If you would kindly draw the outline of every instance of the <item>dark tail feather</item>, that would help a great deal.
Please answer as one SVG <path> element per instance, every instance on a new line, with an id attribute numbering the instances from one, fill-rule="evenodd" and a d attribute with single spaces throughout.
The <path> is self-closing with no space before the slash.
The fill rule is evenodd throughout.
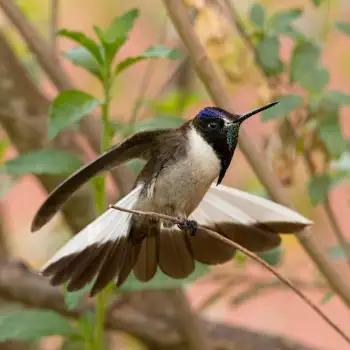
<path id="1" fill-rule="evenodd" d="M 171 277 L 179 279 L 188 277 L 193 271 L 195 266 L 192 254 L 189 246 L 187 242 L 187 233 L 177 230 L 165 229 L 161 229 L 159 236 L 159 266 L 163 273 Z"/>
<path id="2" fill-rule="evenodd" d="M 120 266 L 122 262 L 123 252 L 127 243 L 125 238 L 117 240 L 108 252 L 106 257 L 100 268 L 98 275 L 90 292 L 90 295 L 93 296 L 103 289 L 106 285 L 114 279 L 120 270 Z"/>
<path id="3" fill-rule="evenodd" d="M 85 257 L 73 272 L 70 278 L 69 284 L 67 286 L 67 290 L 71 292 L 78 290 L 82 288 L 91 281 L 95 278 L 96 274 L 105 258 L 110 248 L 109 244 L 105 243 L 89 254 L 85 254 Z"/>
<path id="4" fill-rule="evenodd" d="M 198 228 L 196 234 L 192 237 L 188 236 L 187 238 L 189 243 L 191 247 L 192 253 L 195 260 L 204 264 L 214 265 L 223 263 L 233 258 L 235 252 L 235 248 L 230 246 L 227 244 L 208 234 L 205 229 Z"/>
<path id="5" fill-rule="evenodd" d="M 131 272 L 137 260 L 141 247 L 141 242 L 139 243 L 133 244 L 129 239 L 126 245 L 124 252 L 125 252 L 124 259 L 123 257 L 121 268 L 118 274 L 118 278 L 116 283 L 117 287 L 120 287 L 124 282 L 127 278 Z"/>
<path id="6" fill-rule="evenodd" d="M 242 225 L 237 223 L 229 222 L 223 222 L 219 224 L 218 222 L 215 230 L 228 238 L 233 241 L 234 241 L 253 252 L 261 252 L 269 250 L 276 247 L 280 245 L 281 239 L 279 235 L 274 232 L 269 230 L 269 228 L 259 223 L 251 225 Z"/>
<path id="7" fill-rule="evenodd" d="M 145 238 L 142 243 L 138 257 L 135 265 L 133 269 L 135 276 L 138 280 L 142 282 L 146 282 L 150 280 L 155 274 L 157 270 L 158 262 L 158 249 L 159 231 L 155 229 L 155 233 L 150 230 Z"/>

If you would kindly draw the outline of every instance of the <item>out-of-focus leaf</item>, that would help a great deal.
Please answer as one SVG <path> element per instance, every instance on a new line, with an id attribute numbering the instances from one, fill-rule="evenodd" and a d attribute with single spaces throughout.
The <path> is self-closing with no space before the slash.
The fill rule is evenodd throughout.
<path id="1" fill-rule="evenodd" d="M 58 133 L 65 129 L 67 127 L 78 122 L 82 118 L 86 115 L 94 110 L 101 102 L 94 97 L 84 92 L 77 90 L 65 90 L 58 94 L 54 100 L 51 105 L 50 111 L 49 128 L 49 138 L 52 139 L 56 137 Z"/>
<path id="2" fill-rule="evenodd" d="M 88 71 L 99 79 L 101 79 L 101 71 L 100 66 L 98 62 L 92 54 L 86 48 L 81 46 L 77 46 L 65 52 L 64 51 L 64 56 L 69 60 L 75 65 L 80 67 L 83 68 Z"/>
<path id="3" fill-rule="evenodd" d="M 79 304 L 81 300 L 84 296 L 86 294 L 89 292 L 92 286 L 94 281 L 90 282 L 86 286 L 79 290 L 74 292 L 68 292 L 65 287 L 64 292 L 64 297 L 65 303 L 68 309 L 71 310 L 75 309 Z"/>
<path id="4" fill-rule="evenodd" d="M 61 335 L 68 336 L 74 334 L 75 330 L 68 321 L 58 314 L 51 311 L 20 310 L 22 311 L 17 311 L 0 315 L 0 342 L 4 342 L 10 340 L 38 340 L 43 337 L 54 335 Z"/>
<path id="5" fill-rule="evenodd" d="M 107 61 L 111 62 L 113 58 L 128 38 L 128 33 L 132 30 L 135 21 L 139 15 L 139 10 L 135 8 L 128 11 L 122 15 L 114 19 L 103 35 L 102 43 L 105 49 L 106 53 Z"/>
<path id="6" fill-rule="evenodd" d="M 267 23 L 267 27 L 272 30 L 276 33 L 278 34 L 282 34 L 291 30 L 291 24 L 302 15 L 302 10 L 298 8 L 291 8 L 286 10 L 276 12 L 268 19 Z"/>
<path id="7" fill-rule="evenodd" d="M 63 36 L 69 38 L 82 46 L 91 53 L 93 57 L 98 61 L 96 62 L 102 63 L 102 57 L 100 53 L 100 49 L 98 45 L 90 38 L 85 35 L 85 34 L 81 32 L 66 30 L 67 29 L 62 29 L 57 32 L 57 35 Z"/>
<path id="8" fill-rule="evenodd" d="M 281 261 L 282 254 L 282 250 L 280 246 L 265 252 L 263 252 L 257 253 L 258 256 L 265 261 L 271 265 L 278 265 Z"/>
<path id="9" fill-rule="evenodd" d="M 345 152 L 341 154 L 340 158 L 331 162 L 331 167 L 336 170 L 344 172 L 350 172 L 350 152 Z"/>
<path id="10" fill-rule="evenodd" d="M 0 140 L 0 165 L 2 161 L 2 160 L 9 145 L 9 141 L 7 139 L 4 139 Z"/>
<path id="11" fill-rule="evenodd" d="M 347 94 L 341 91 L 335 90 L 330 90 L 332 91 L 327 91 L 326 94 L 329 100 L 339 105 L 350 105 L 350 94 Z"/>
<path id="12" fill-rule="evenodd" d="M 2 174 L 2 169 L 0 166 L 0 200 L 4 199 L 10 189 L 15 185 L 16 181 L 13 177 L 9 176 L 6 174 Z"/>
<path id="13" fill-rule="evenodd" d="M 350 22 L 337 22 L 335 25 L 335 26 L 337 29 L 339 31 L 349 36 L 350 36 Z"/>
<path id="14" fill-rule="evenodd" d="M 294 94 L 290 94 L 288 95 L 283 95 L 278 98 L 279 103 L 271 108 L 268 109 L 262 112 L 262 118 L 261 116 L 262 121 L 266 121 L 275 119 L 283 117 L 287 115 L 296 108 L 302 103 L 302 98 L 300 95 Z"/>
<path id="15" fill-rule="evenodd" d="M 326 293 L 325 294 L 320 301 L 321 304 L 326 304 L 328 302 L 333 298 L 334 294 L 332 291 L 329 291 Z"/>
<path id="16" fill-rule="evenodd" d="M 170 91 L 166 96 L 159 100 L 151 101 L 148 103 L 155 113 L 159 115 L 174 115 L 178 110 L 180 105 L 183 110 L 197 103 L 201 100 L 201 96 L 196 93 L 184 93 L 180 91 Z"/>
<path id="17" fill-rule="evenodd" d="M 274 72 L 278 72 L 280 67 L 281 63 L 279 59 L 279 54 L 280 44 L 279 39 L 275 36 L 268 36 L 259 42 L 256 47 L 257 48 L 258 58 L 259 62 L 267 73 Z"/>
<path id="18" fill-rule="evenodd" d="M 166 289 L 179 287 L 192 282 L 209 271 L 209 266 L 205 265 L 195 261 L 195 268 L 191 275 L 185 279 L 173 279 L 169 277 L 163 273 L 158 269 L 155 275 L 149 282 L 143 283 L 139 282 L 135 277 L 133 273 L 131 273 L 126 281 L 119 290 L 126 290 L 159 289 Z"/>
<path id="19" fill-rule="evenodd" d="M 330 177 L 327 175 L 322 175 L 318 176 L 313 176 L 309 182 L 308 187 L 309 194 L 311 201 L 312 204 L 315 205 L 326 200 L 329 189 L 330 190 L 332 182 Z"/>
<path id="20" fill-rule="evenodd" d="M 74 340 L 67 338 L 69 339 L 65 339 L 60 349 L 61 350 L 83 350 L 85 349 L 84 345 L 84 341 L 82 340 Z"/>
<path id="21" fill-rule="evenodd" d="M 294 50 L 291 63 L 290 80 L 292 82 L 298 81 L 302 81 L 305 75 L 310 71 L 315 69 L 315 67 L 318 67 L 318 62 L 320 55 L 320 48 L 314 44 L 310 42 L 306 41 L 300 41 L 296 46 Z"/>
<path id="22" fill-rule="evenodd" d="M 153 129 L 160 128 L 176 128 L 180 126 L 184 121 L 184 120 L 178 117 L 174 116 L 173 117 L 169 116 L 157 116 L 157 117 L 140 121 L 134 124 L 134 128 L 135 132 L 143 130 Z"/>
<path id="23" fill-rule="evenodd" d="M 339 123 L 338 116 L 336 115 L 329 115 L 329 116 L 321 119 L 319 123 L 319 135 L 320 137 L 326 145 L 328 150 L 330 151 L 334 158 L 338 158 L 345 151 L 347 147 L 347 143 L 343 136 Z"/>
<path id="24" fill-rule="evenodd" d="M 55 149 L 46 149 L 31 152 L 17 157 L 6 162 L 1 169 L 4 172 L 13 176 L 22 176 L 26 174 L 41 174 L 62 175 L 69 174 L 81 167 L 82 163 L 75 154 Z"/>
<path id="25" fill-rule="evenodd" d="M 345 254 L 344 249 L 341 245 L 337 244 L 329 248 L 328 253 L 329 253 L 329 257 L 333 260 L 341 260 L 345 259 Z M 348 241 L 347 245 L 347 249 L 349 249 L 350 248 L 350 244 Z"/>
<path id="26" fill-rule="evenodd" d="M 239 251 L 237 251 L 234 257 L 234 261 L 235 265 L 240 266 L 238 267 L 243 267 L 247 264 L 248 260 L 248 256 L 243 253 Z"/>
<path id="27" fill-rule="evenodd" d="M 299 82 L 303 88 L 313 93 L 317 93 L 321 91 L 325 88 L 329 81 L 329 73 L 327 69 L 323 67 L 316 67 L 308 72 L 304 73 L 306 74 L 300 79 L 299 78 Z"/>
<path id="28" fill-rule="evenodd" d="M 321 2 L 324 0 L 312 0 L 313 4 L 317 7 L 321 5 Z"/>
<path id="29" fill-rule="evenodd" d="M 133 57 L 129 57 L 122 61 L 118 64 L 115 70 L 115 75 L 119 74 L 126 69 L 132 65 L 143 60 L 151 58 L 167 58 L 173 60 L 181 58 L 181 53 L 177 49 L 173 48 L 169 48 L 163 45 L 154 46 L 150 47 L 144 52 L 141 55 Z"/>
<path id="30" fill-rule="evenodd" d="M 261 28 L 263 28 L 265 20 L 265 10 L 263 6 L 262 7 L 259 3 L 255 3 L 251 6 L 250 13 L 250 18 L 253 23 L 258 27 Z"/>
<path id="31" fill-rule="evenodd" d="M 144 167 L 145 163 L 146 162 L 140 159 L 134 159 L 126 163 L 126 164 L 131 170 L 137 174 L 139 174 L 143 167 Z"/>

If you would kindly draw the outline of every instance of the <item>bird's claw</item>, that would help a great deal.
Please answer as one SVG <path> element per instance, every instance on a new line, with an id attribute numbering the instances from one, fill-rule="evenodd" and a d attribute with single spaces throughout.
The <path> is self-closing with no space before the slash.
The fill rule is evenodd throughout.
<path id="1" fill-rule="evenodd" d="M 178 226 L 181 230 L 186 231 L 190 231 L 190 235 L 193 236 L 195 236 L 197 229 L 198 225 L 196 221 L 192 220 L 184 220 L 183 222 L 178 224 Z"/>

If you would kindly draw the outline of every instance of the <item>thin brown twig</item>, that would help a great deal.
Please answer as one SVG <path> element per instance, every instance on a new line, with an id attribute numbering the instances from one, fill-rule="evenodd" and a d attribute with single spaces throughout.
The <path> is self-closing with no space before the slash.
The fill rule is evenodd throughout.
<path id="1" fill-rule="evenodd" d="M 350 339 L 327 315 L 323 313 L 321 309 L 313 302 L 302 292 L 297 288 L 286 278 L 266 262 L 255 254 L 234 241 L 232 241 L 216 232 L 211 230 L 204 226 L 198 225 L 198 228 L 205 230 L 207 234 L 229 245 L 234 247 L 239 250 L 258 263 L 273 274 L 276 277 L 285 285 L 288 287 L 297 295 L 317 313 L 320 317 L 324 319 L 326 323 L 330 326 L 345 340 L 350 344 Z M 115 205 L 111 205 L 108 207 L 120 211 L 125 212 L 141 216 L 146 216 L 152 218 L 160 218 L 172 222 L 176 224 L 184 224 L 186 220 L 181 219 L 167 215 L 148 211 L 143 211 L 123 208 Z"/>
<path id="2" fill-rule="evenodd" d="M 236 27 L 239 33 L 252 53 L 253 54 L 256 65 L 272 90 L 276 90 L 275 84 L 269 79 L 259 61 L 258 57 L 258 53 L 256 48 L 252 42 L 248 34 L 245 29 L 244 25 L 241 19 L 239 14 L 231 1 L 227 0 L 223 0 L 226 6 L 229 11 L 228 12 L 231 16 L 232 21 Z M 327 192 L 326 200 L 323 205 L 325 211 L 333 231 L 335 235 L 338 242 L 343 249 L 346 257 L 347 262 L 350 268 L 350 250 L 346 241 L 345 236 L 340 227 L 333 213 L 329 198 L 329 194 Z M 313 166 L 311 157 L 309 151 L 304 151 L 303 158 L 311 176 L 315 176 L 315 171 Z M 287 121 L 289 125 L 291 130 L 294 134 L 293 136 L 296 138 L 295 130 L 294 129 L 288 118 Z"/>
<path id="3" fill-rule="evenodd" d="M 56 45 L 57 45 L 56 34 L 58 26 L 59 6 L 59 0 L 51 0 L 51 7 L 50 11 L 51 11 L 50 15 L 49 32 L 49 37 L 52 44 L 52 48 L 55 52 L 57 48 Z"/>

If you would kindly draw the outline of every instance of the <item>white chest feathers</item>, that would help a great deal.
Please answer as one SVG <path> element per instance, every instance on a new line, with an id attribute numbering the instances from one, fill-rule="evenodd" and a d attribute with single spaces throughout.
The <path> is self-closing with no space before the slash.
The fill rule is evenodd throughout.
<path id="1" fill-rule="evenodd" d="M 153 205 L 155 205 L 157 210 L 166 211 L 165 208 L 171 208 L 169 213 L 173 210 L 178 214 L 189 215 L 198 205 L 214 180 L 218 177 L 220 171 L 221 165 L 220 161 L 212 148 L 195 129 L 190 129 L 188 136 L 188 146 L 186 156 L 179 160 L 177 164 L 164 169 L 159 176 L 156 181 L 152 198 Z"/>
<path id="2" fill-rule="evenodd" d="M 193 128 L 189 131 L 188 140 L 189 140 L 188 147 L 188 157 L 186 161 L 190 163 L 192 171 L 196 177 L 197 181 L 201 182 L 201 180 L 204 182 L 210 181 L 211 182 L 217 177 L 220 171 L 220 161 L 218 157 L 213 149 L 197 131 Z"/>

